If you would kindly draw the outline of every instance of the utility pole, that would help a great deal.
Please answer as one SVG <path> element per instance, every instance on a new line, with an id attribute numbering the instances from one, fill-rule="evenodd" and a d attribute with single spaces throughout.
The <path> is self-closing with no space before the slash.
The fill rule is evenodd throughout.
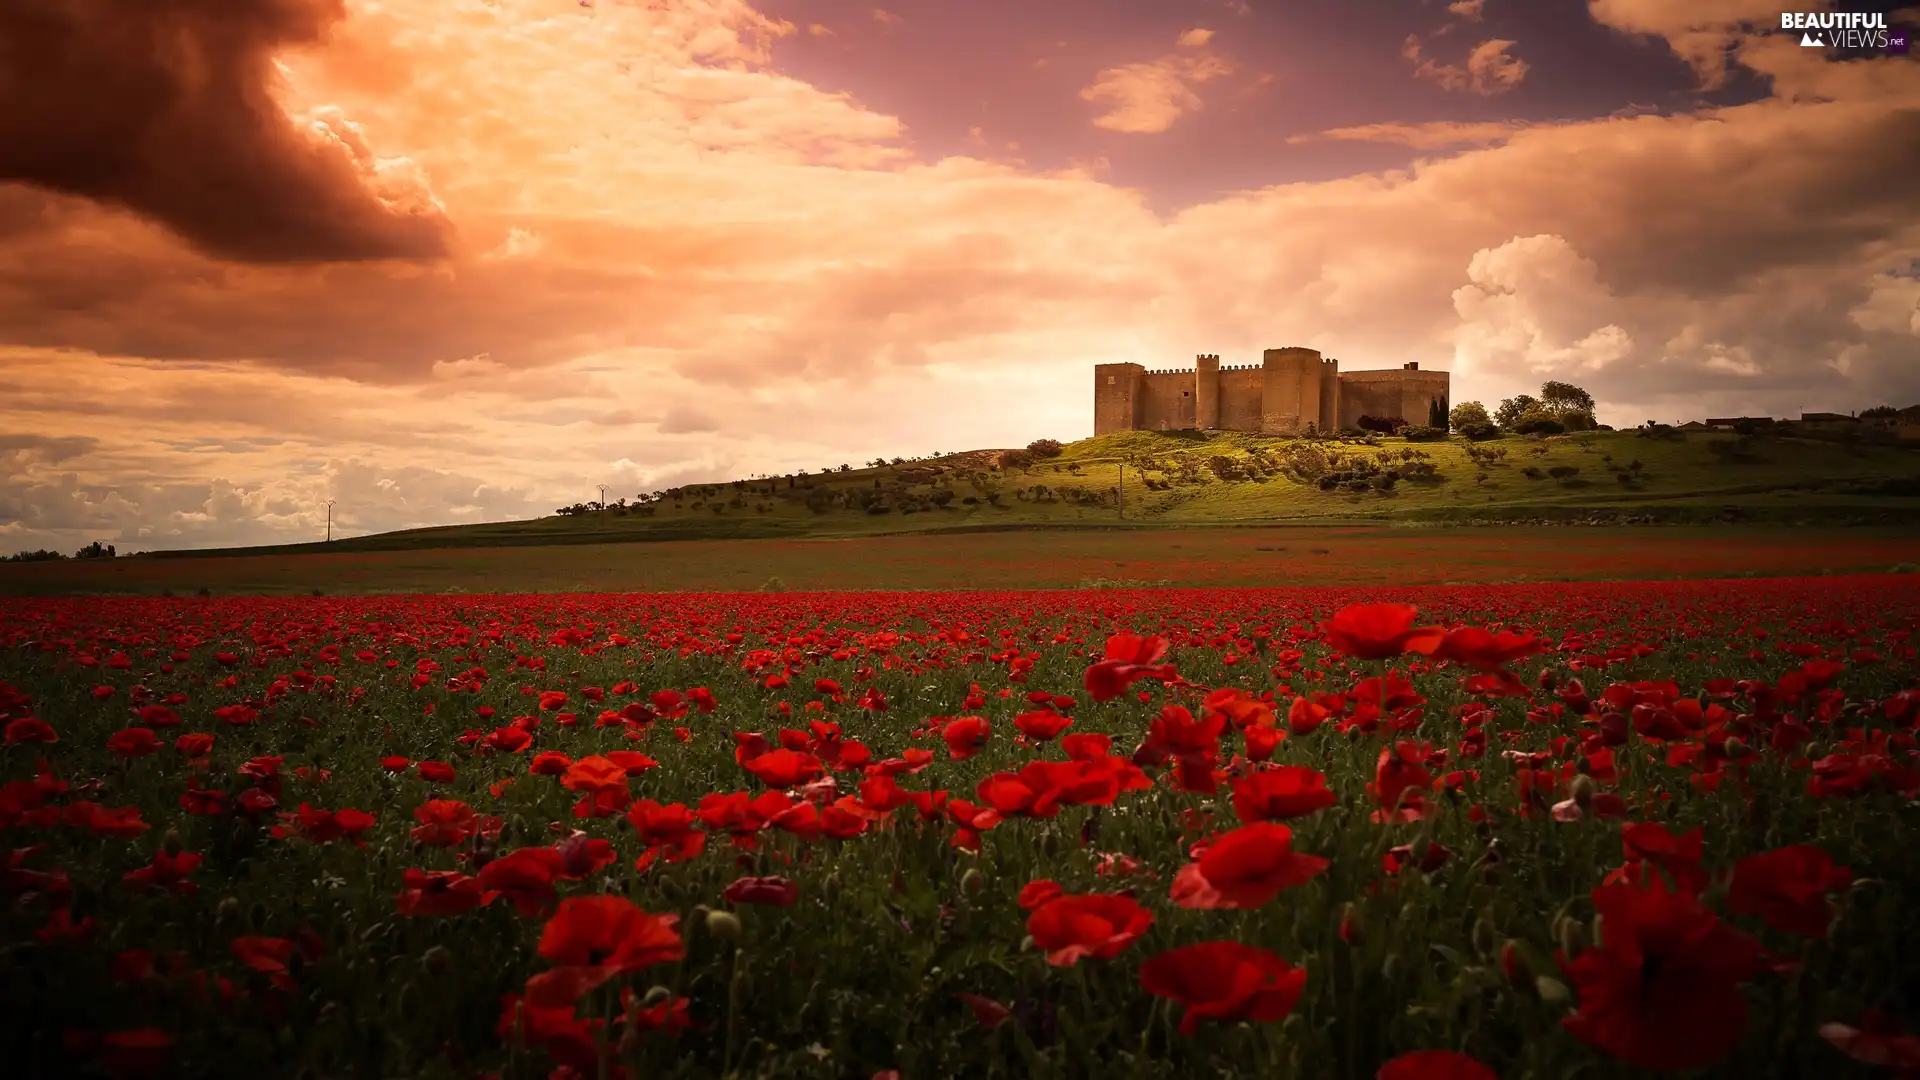
<path id="1" fill-rule="evenodd" d="M 608 485 L 602 485 L 598 485 L 598 489 L 600 493 L 600 499 L 599 508 L 602 510 L 606 509 L 605 494 Z"/>
<path id="2" fill-rule="evenodd" d="M 326 503 L 327 518 L 326 531 L 327 542 L 331 542 L 331 513 L 336 500 L 329 499 Z"/>
<path id="3" fill-rule="evenodd" d="M 1124 520 L 1124 460 L 1119 465 L 1118 501 L 1119 507 L 1119 517 Z"/>

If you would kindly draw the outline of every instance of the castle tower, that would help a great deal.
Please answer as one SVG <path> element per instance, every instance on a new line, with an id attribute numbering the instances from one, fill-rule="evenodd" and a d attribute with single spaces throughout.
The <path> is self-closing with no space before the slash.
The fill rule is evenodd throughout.
<path id="1" fill-rule="evenodd" d="M 1220 357 L 1216 354 L 1201 354 L 1196 357 L 1195 406 L 1195 427 L 1200 430 L 1218 429 L 1220 409 Z"/>
<path id="2" fill-rule="evenodd" d="M 1135 362 L 1095 365 L 1095 412 L 1094 435 L 1100 435 L 1140 428 L 1141 409 L 1144 403 L 1144 366 Z"/>
<path id="3" fill-rule="evenodd" d="M 1317 431 L 1324 433 L 1337 431 L 1339 427 L 1340 397 L 1340 382 L 1337 359 L 1328 358 L 1322 359 Z"/>
<path id="4" fill-rule="evenodd" d="M 1322 404 L 1322 358 L 1316 350 L 1300 347 L 1290 347 L 1263 351 L 1263 385 L 1260 429 L 1263 433 L 1290 435 L 1302 433 L 1309 423 L 1319 424 Z"/>

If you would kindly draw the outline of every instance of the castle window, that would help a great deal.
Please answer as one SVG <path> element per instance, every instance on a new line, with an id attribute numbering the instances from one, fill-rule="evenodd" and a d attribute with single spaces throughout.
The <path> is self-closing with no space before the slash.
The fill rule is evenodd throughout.
<path id="1" fill-rule="evenodd" d="M 1115 385 L 1116 377 L 1110 374 L 1107 379 L 1107 385 Z"/>
<path id="2" fill-rule="evenodd" d="M 1191 396 L 1191 391 L 1183 391 L 1183 397 Z"/>

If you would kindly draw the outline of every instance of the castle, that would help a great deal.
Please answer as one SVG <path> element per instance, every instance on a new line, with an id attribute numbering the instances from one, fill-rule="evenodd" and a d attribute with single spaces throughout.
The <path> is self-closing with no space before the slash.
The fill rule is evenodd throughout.
<path id="1" fill-rule="evenodd" d="M 1286 435 L 1356 428 L 1362 416 L 1402 418 L 1413 424 L 1426 424 L 1435 402 L 1445 411 L 1449 393 L 1449 372 L 1420 370 L 1416 362 L 1398 369 L 1339 372 L 1337 360 L 1322 358 L 1319 352 L 1302 346 L 1264 350 L 1262 364 L 1221 366 L 1219 355 L 1200 354 L 1193 369 L 1149 370 L 1136 363 L 1100 364 L 1095 367 L 1095 435 L 1130 430 L 1218 429 Z"/>

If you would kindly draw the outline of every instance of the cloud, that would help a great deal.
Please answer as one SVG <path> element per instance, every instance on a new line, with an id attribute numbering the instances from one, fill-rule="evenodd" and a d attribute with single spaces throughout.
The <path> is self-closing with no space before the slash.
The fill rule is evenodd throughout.
<path id="1" fill-rule="evenodd" d="M 1737 35 L 1728 60 L 1765 78 L 1771 97 L 1692 113 L 1437 121 L 1384 105 L 1284 149 L 1285 160 L 1314 169 L 1370 142 L 1420 151 L 1407 167 L 1251 187 L 1167 212 L 1091 164 L 1052 172 L 996 160 L 1003 121 L 983 115 L 977 150 L 916 157 L 903 120 L 847 94 L 810 85 L 771 65 L 770 43 L 796 31 L 737 0 L 601 6 L 593 17 L 551 0 L 424 0 L 400 6 L 356 2 L 322 47 L 281 54 L 287 115 L 351 118 L 365 144 L 412 161 L 456 224 L 443 259 L 280 264 L 217 256 L 146 215 L 40 185 L 0 184 L 0 433 L 0 490 L 0 549 L 115 541 L 121 549 L 318 538 L 328 496 L 355 531 L 538 514 L 569 502 L 681 482 L 1088 433 L 1087 367 L 1122 358 L 1164 367 L 1202 350 L 1244 363 L 1269 346 L 1307 344 L 1353 367 L 1452 367 L 1455 399 L 1496 400 L 1561 375 L 1590 388 L 1607 423 L 1920 401 L 1916 278 L 1895 272 L 1920 253 L 1920 66 L 1890 58 L 1838 63 L 1776 35 Z M 1171 57 L 1199 63 L 1208 46 L 1168 47 Z M 1237 138 L 1225 103 L 1207 120 Z M 1133 154 L 1165 140 L 1121 140 Z"/>
<path id="2" fill-rule="evenodd" d="M 889 29 L 897 28 L 906 22 L 902 17 L 890 11 L 880 8 L 872 8 L 869 13 L 873 21 Z"/>
<path id="3" fill-rule="evenodd" d="M 1503 39 L 1492 39 L 1481 42 L 1470 51 L 1464 66 L 1441 63 L 1425 55 L 1424 48 L 1417 35 L 1410 35 L 1403 41 L 1402 56 L 1414 65 L 1415 77 L 1433 82 L 1449 91 L 1465 91 L 1484 96 L 1494 96 L 1506 93 L 1519 85 L 1530 68 L 1527 62 L 1507 52 L 1516 42 Z"/>
<path id="4" fill-rule="evenodd" d="M 1478 22 L 1482 20 L 1485 0 L 1453 0 L 1448 6 L 1448 11 L 1452 14 L 1467 22 Z"/>
<path id="5" fill-rule="evenodd" d="M 662 434 L 700 433 L 718 431 L 721 426 L 718 420 L 706 412 L 686 406 L 676 406 L 668 409 L 658 424 L 657 429 Z"/>
<path id="6" fill-rule="evenodd" d="M 1153 61 L 1128 64 L 1104 69 L 1080 93 L 1081 99 L 1105 106 L 1106 110 L 1093 120 L 1095 127 L 1128 134 L 1156 134 L 1168 130 L 1180 117 L 1203 108 L 1203 101 L 1192 87 L 1233 72 L 1233 64 L 1204 50 L 1213 35 L 1211 30 L 1193 29 L 1182 33 L 1176 41 L 1181 48 L 1201 50 L 1190 54 L 1170 54 Z"/>
<path id="7" fill-rule="evenodd" d="M 1489 146 L 1504 142 L 1531 125 L 1520 121 L 1487 121 L 1477 122 L 1432 121 L 1419 123 L 1380 123 L 1330 129 L 1313 134 L 1288 137 L 1289 144 L 1300 144 L 1323 140 L 1367 142 L 1400 145 L 1425 150 L 1473 146 Z"/>
<path id="8" fill-rule="evenodd" d="M 1485 372 L 1509 376 L 1573 378 L 1591 375 L 1634 353 L 1633 337 L 1614 321 L 1620 317 L 1620 303 L 1599 280 L 1597 264 L 1579 254 L 1559 235 L 1534 235 L 1475 252 L 1466 268 L 1469 283 L 1453 292 L 1453 305 L 1461 320 L 1456 332 L 1453 369 L 1465 377 Z"/>
<path id="9" fill-rule="evenodd" d="M 342 0 L 230 0 L 217 4 L 158 4 L 135 0 L 13 0 L 0 7 L 0 41 L 8 44 L 9 63 L 0 72 L 0 181 L 12 180 L 117 206 L 167 227 L 208 252 L 243 261 L 431 259 L 447 253 L 450 225 L 420 170 L 403 157 L 380 157 L 359 127 L 337 110 L 319 110 L 295 119 L 276 102 L 275 52 L 320 43 L 346 12 Z"/>
<path id="10" fill-rule="evenodd" d="M 1681 5 L 1662 0 L 1588 0 L 1588 10 L 1594 21 L 1629 34 L 1663 38 L 1674 53 L 1694 69 L 1702 89 L 1713 90 L 1724 85 L 1734 61 L 1731 55 L 1743 38 L 1743 27 L 1777 28 L 1781 7 L 1777 0 L 1693 0 Z"/>

